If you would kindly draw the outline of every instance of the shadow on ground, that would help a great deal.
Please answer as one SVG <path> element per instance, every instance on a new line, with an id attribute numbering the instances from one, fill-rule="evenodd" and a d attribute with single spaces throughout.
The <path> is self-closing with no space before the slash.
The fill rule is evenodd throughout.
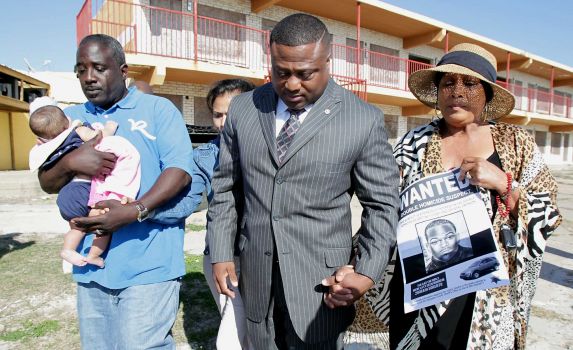
<path id="1" fill-rule="evenodd" d="M 187 267 L 187 274 L 183 277 L 182 282 L 180 296 L 181 310 L 183 314 L 183 329 L 188 342 L 192 349 L 215 349 L 215 340 L 217 334 L 220 321 L 220 316 L 203 274 L 202 269 L 202 257 L 191 256 L 186 259 Z"/>
<path id="2" fill-rule="evenodd" d="M 9 233 L 11 234 L 0 235 L 0 259 L 5 255 L 9 253 L 14 251 L 23 249 L 36 243 L 34 241 L 20 242 L 16 238 L 23 233 Z"/>
<path id="3" fill-rule="evenodd" d="M 543 262 L 540 273 L 540 278 L 553 283 L 558 284 L 565 287 L 573 288 L 573 270 L 567 269 L 547 262 Z"/>
<path id="4" fill-rule="evenodd" d="M 572 253 L 548 246 L 545 251 L 548 253 L 552 254 L 569 259 L 573 259 L 573 253 Z"/>

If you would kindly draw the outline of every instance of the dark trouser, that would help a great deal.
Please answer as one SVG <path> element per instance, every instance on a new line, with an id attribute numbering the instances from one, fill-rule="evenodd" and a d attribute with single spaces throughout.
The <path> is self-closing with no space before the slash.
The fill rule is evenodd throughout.
<path id="1" fill-rule="evenodd" d="M 330 350 L 334 349 L 339 350 L 343 350 L 343 332 L 337 338 L 328 340 L 324 342 L 312 344 L 308 344 L 299 338 L 292 324 L 289 314 L 284 294 L 284 290 L 278 262 L 274 262 L 273 267 L 271 297 L 267 318 L 261 322 L 257 323 L 252 321 L 247 318 L 247 331 L 249 340 L 254 350 L 287 350 L 295 349 Z"/>

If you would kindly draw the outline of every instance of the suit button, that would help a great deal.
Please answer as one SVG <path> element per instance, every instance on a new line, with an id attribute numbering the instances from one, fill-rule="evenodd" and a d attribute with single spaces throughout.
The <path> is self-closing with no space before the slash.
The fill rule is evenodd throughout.
<path id="1" fill-rule="evenodd" d="M 279 216 L 273 216 L 273 220 L 276 221 L 278 221 L 280 219 Z"/>
<path id="2" fill-rule="evenodd" d="M 271 252 L 267 251 L 263 253 L 267 256 L 271 256 L 273 254 Z"/>

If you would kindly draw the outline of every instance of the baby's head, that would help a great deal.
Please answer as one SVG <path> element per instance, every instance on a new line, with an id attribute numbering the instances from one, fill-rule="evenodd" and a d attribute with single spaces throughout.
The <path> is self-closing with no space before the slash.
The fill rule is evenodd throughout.
<path id="1" fill-rule="evenodd" d="M 63 111 L 58 106 L 47 105 L 37 109 L 30 115 L 29 124 L 31 130 L 39 139 L 44 141 L 53 139 L 68 128 L 70 123 L 69 119 L 65 115 Z"/>

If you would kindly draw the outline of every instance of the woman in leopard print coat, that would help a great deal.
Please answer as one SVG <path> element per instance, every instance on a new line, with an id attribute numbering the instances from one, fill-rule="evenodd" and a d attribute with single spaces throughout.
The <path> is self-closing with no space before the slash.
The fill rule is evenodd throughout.
<path id="1" fill-rule="evenodd" d="M 509 92 L 495 83 L 495 57 L 479 46 L 468 44 L 459 44 L 443 57 L 436 67 L 414 73 L 409 80 L 410 89 L 420 101 L 441 111 L 442 118 L 410 131 L 400 139 L 393 152 L 402 173 L 402 188 L 421 178 L 461 166 L 462 176 L 471 177 L 471 183 L 477 186 L 491 219 L 497 241 L 510 277 L 510 285 L 479 291 L 406 314 L 403 310 L 403 295 L 402 272 L 395 254 L 387 270 L 385 279 L 370 290 L 358 304 L 358 314 L 346 337 L 347 343 L 365 342 L 369 338 L 379 343 L 370 347 L 400 349 L 524 349 L 530 308 L 541 266 L 546 240 L 562 221 L 556 205 L 557 186 L 531 136 L 522 128 L 492 121 L 509 114 L 514 104 L 514 98 Z M 517 246 L 508 245 L 501 232 L 502 225 L 509 225 Z M 390 329 L 390 345 L 387 336 L 388 325 Z"/>

